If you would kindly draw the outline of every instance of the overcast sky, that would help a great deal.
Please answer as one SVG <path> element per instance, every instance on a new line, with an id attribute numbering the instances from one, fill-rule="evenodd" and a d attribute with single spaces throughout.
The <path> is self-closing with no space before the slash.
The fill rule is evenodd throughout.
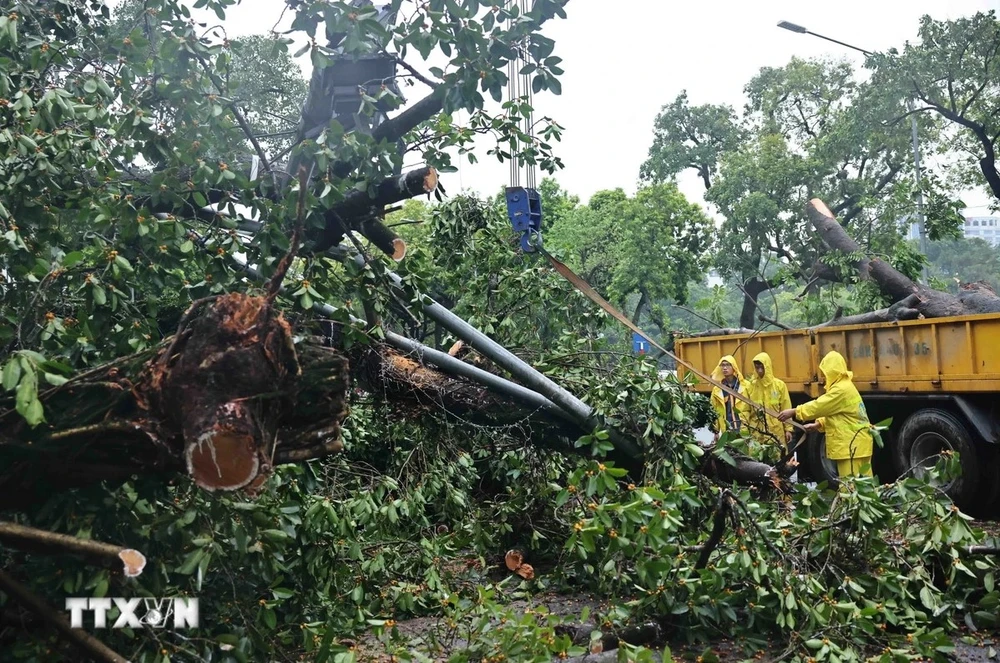
<path id="1" fill-rule="evenodd" d="M 1000 0 L 811 0 L 571 0 L 567 6 L 568 19 L 555 21 L 544 31 L 556 41 L 555 54 L 563 58 L 562 95 L 544 94 L 536 97 L 536 115 L 552 115 L 566 130 L 556 150 L 566 167 L 555 176 L 564 188 L 586 200 L 597 190 L 620 187 L 631 193 L 636 187 L 639 169 L 651 144 L 653 120 L 661 107 L 686 88 L 692 104 L 725 103 L 742 108 L 744 84 L 763 66 L 783 66 L 791 57 L 840 56 L 861 67 L 863 55 L 811 36 L 792 33 L 775 27 L 779 20 L 788 20 L 814 31 L 869 50 L 882 50 L 915 39 L 919 18 L 926 13 L 938 19 L 951 19 L 990 9 L 1000 9 Z M 509 167 L 481 154 L 479 164 L 462 163 L 459 173 L 443 175 L 442 181 L 450 194 L 465 189 L 491 194 L 509 182 Z M 243 0 L 225 22 L 231 36 L 268 31 L 280 18 L 285 0 Z M 682 177 L 681 188 L 691 199 L 701 201 L 702 187 L 694 175 Z M 964 197 L 972 213 L 986 213 L 987 195 L 979 193 Z M 405 93 L 412 101 L 423 93 L 412 88 Z"/>

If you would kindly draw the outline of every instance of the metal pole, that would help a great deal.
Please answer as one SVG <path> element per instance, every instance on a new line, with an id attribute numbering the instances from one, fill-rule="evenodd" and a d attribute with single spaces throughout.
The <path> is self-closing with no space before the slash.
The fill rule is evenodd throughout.
<path id="1" fill-rule="evenodd" d="M 416 341 L 387 330 L 383 331 L 386 342 L 402 351 L 414 353 L 419 358 L 439 367 L 452 374 L 461 376 L 478 383 L 488 388 L 511 397 L 530 407 L 534 407 L 572 422 L 571 417 L 555 404 L 541 395 L 529 389 L 471 365 L 444 352 L 426 346 Z M 329 315 L 336 310 L 325 304 L 316 304 L 313 308 Z M 324 306 L 328 311 L 319 308 Z"/>
<path id="2" fill-rule="evenodd" d="M 421 359 L 452 374 L 464 377 L 488 388 L 511 397 L 525 405 L 539 409 L 574 423 L 579 423 L 574 417 L 550 400 L 538 393 L 521 385 L 462 361 L 450 355 L 388 330 L 383 330 L 385 341 L 390 345 L 402 351 L 414 353 Z M 233 260 L 247 273 L 258 280 L 264 280 L 263 276 L 254 268 L 234 256 Z M 328 316 L 333 316 L 337 309 L 327 304 L 318 302 L 313 305 L 314 310 Z M 360 323 L 364 321 L 352 316 L 352 321 Z"/>
<path id="3" fill-rule="evenodd" d="M 918 126 L 912 98 L 908 98 L 907 103 L 907 109 L 910 113 L 913 157 L 914 163 L 914 176 L 917 193 L 917 221 L 920 251 L 926 258 L 927 252 L 927 242 L 925 226 L 924 201 L 922 189 L 922 179 L 918 131 Z M 922 277 L 925 284 L 929 284 L 929 275 L 928 268 L 925 262 L 922 269 Z"/>
<path id="4" fill-rule="evenodd" d="M 837 44 L 861 52 L 867 56 L 874 54 L 871 52 L 866 50 L 826 36 L 806 30 L 805 33 Z"/>
<path id="5" fill-rule="evenodd" d="M 576 423 L 586 430 L 596 430 L 604 427 L 593 409 L 474 327 L 425 294 L 414 291 L 413 295 L 419 300 L 425 313 L 459 338 L 506 370 L 533 390 L 542 395 L 561 408 Z M 616 448 L 633 458 L 642 458 L 642 450 L 634 441 L 618 433 L 609 427 L 608 432 Z M 331 256 L 344 260 L 350 258 L 361 267 L 365 265 L 365 258 L 350 247 L 341 246 Z M 394 286 L 404 291 L 408 290 L 399 275 L 387 269 L 386 274 Z"/>
<path id="6" fill-rule="evenodd" d="M 414 292 L 422 307 L 429 317 L 443 326 L 465 342 L 560 407 L 577 422 L 589 429 L 594 427 L 593 410 L 584 403 L 477 329 L 424 293 Z M 386 274 L 394 286 L 402 290 L 407 290 L 400 276 L 394 272 L 386 270 Z M 365 257 L 353 252 L 352 260 L 361 266 L 365 264 Z"/>
<path id="7" fill-rule="evenodd" d="M 424 345 L 388 330 L 384 330 L 385 342 L 401 351 L 415 353 L 420 358 L 449 372 L 471 380 L 489 388 L 509 396 L 528 406 L 540 409 L 569 421 L 573 421 L 569 414 L 541 395 L 520 385 L 466 363 L 448 354 Z M 246 273 L 260 282 L 266 280 L 259 271 L 233 255 L 232 260 Z M 318 312 L 328 316 L 336 315 L 336 309 L 328 304 L 317 302 L 311 307 Z M 352 322 L 364 323 L 364 321 L 352 316 Z M 281 290 L 286 290 L 282 285 Z"/>

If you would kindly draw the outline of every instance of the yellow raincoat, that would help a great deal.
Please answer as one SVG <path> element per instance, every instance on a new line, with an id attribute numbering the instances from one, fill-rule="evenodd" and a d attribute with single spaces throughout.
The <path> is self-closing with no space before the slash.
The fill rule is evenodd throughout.
<path id="1" fill-rule="evenodd" d="M 772 361 L 767 353 L 762 352 L 753 357 L 754 362 L 761 362 L 764 367 L 764 377 L 758 377 L 755 372 L 748 384 L 746 394 L 751 400 L 766 407 L 775 412 L 791 409 L 791 400 L 786 384 L 774 376 Z M 786 448 L 786 433 L 790 433 L 793 428 L 790 422 L 783 423 L 773 416 L 765 414 L 763 410 L 753 409 L 749 412 L 748 423 L 750 435 L 766 449 L 775 447 Z"/>
<path id="2" fill-rule="evenodd" d="M 717 416 L 715 429 L 720 435 L 731 428 L 727 424 L 727 401 L 733 416 L 739 419 L 741 425 L 736 428 L 743 431 L 746 418 L 747 404 L 728 393 L 717 387 L 713 387 L 710 398 L 712 406 Z M 724 378 L 722 372 L 721 363 L 725 361 L 730 363 L 734 370 L 734 374 L 738 381 L 735 391 L 745 395 L 746 385 L 735 358 L 731 354 L 721 358 L 711 377 L 717 382 L 723 382 Z"/>
<path id="3" fill-rule="evenodd" d="M 837 351 L 831 351 L 822 360 L 819 367 L 825 378 L 825 394 L 796 408 L 795 415 L 799 421 L 816 421 L 826 434 L 826 453 L 828 458 L 837 462 L 840 476 L 861 474 L 861 467 L 870 463 L 873 450 L 873 441 L 870 424 L 862 398 L 852 381 L 853 375 L 847 368 L 846 360 Z M 870 468 L 863 474 L 871 476 Z"/>

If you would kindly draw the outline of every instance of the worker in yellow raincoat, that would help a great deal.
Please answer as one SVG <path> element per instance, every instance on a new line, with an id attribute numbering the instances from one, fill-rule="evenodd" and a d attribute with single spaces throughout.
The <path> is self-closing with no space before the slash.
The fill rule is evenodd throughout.
<path id="1" fill-rule="evenodd" d="M 739 432 L 744 429 L 746 412 L 748 408 L 747 404 L 730 393 L 724 391 L 716 386 L 711 393 L 710 400 L 717 417 L 715 428 L 716 440 L 722 434 L 728 431 Z M 719 363 L 712 374 L 712 380 L 721 383 L 733 390 L 744 395 L 746 390 L 745 380 L 738 367 L 736 359 L 731 354 L 721 358 Z"/>
<path id="2" fill-rule="evenodd" d="M 774 375 L 772 360 L 766 352 L 762 352 L 753 357 L 754 373 L 747 386 L 746 394 L 753 402 L 764 406 L 773 412 L 780 412 L 791 408 L 791 400 L 786 384 Z M 791 424 L 780 421 L 775 416 L 766 414 L 763 409 L 751 408 L 748 413 L 747 424 L 750 434 L 765 452 L 765 456 L 780 458 L 787 449 L 787 445 L 791 441 L 793 428 Z"/>
<path id="3" fill-rule="evenodd" d="M 840 477 L 853 476 L 872 476 L 870 464 L 873 451 L 873 441 L 870 422 L 862 399 L 852 380 L 853 374 L 848 370 L 846 362 L 842 355 L 832 350 L 822 360 L 819 367 L 825 378 L 825 394 L 794 409 L 787 408 L 780 413 L 781 422 L 794 418 L 804 422 L 816 420 L 814 424 L 806 425 L 805 429 L 826 432 L 826 456 L 837 463 Z"/>

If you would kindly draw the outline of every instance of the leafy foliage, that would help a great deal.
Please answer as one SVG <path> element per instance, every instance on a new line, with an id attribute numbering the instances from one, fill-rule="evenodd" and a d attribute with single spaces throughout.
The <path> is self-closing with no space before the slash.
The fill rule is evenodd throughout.
<path id="1" fill-rule="evenodd" d="M 648 456 L 644 476 L 630 479 L 609 457 L 609 434 L 601 430 L 575 441 L 577 454 L 553 452 L 532 435 L 530 420 L 502 427 L 480 427 L 440 408 L 409 408 L 356 388 L 345 432 L 345 455 L 278 468 L 258 500 L 199 492 L 188 478 L 153 476 L 61 494 L 12 516 L 22 523 L 139 548 L 151 562 L 135 581 L 71 560 L 2 549 L 0 562 L 57 607 L 66 596 L 198 596 L 203 626 L 193 632 L 108 630 L 99 637 L 135 661 L 357 660 L 377 646 L 407 658 L 548 660 L 583 653 L 550 614 L 520 610 L 510 601 L 544 591 L 590 590 L 618 602 L 596 616 L 602 630 L 650 617 L 693 642 L 725 632 L 741 637 L 749 655 L 777 636 L 797 659 L 942 658 L 950 644 L 944 632 L 966 619 L 981 627 L 996 623 L 995 564 L 969 560 L 964 548 L 985 538 L 934 487 L 914 479 L 882 488 L 865 479 L 836 492 L 800 486 L 788 502 L 710 482 L 700 473 L 706 462 L 727 462 L 727 447 L 703 448 L 692 435 L 703 419 L 706 401 L 649 362 L 618 353 L 605 316 L 535 258 L 523 255 L 497 202 L 461 195 L 432 208 L 410 203 L 398 215 L 423 223 L 400 226 L 414 246 L 397 271 L 585 398 L 611 425 L 640 441 Z M 109 361 L 140 364 L 175 329 L 182 310 L 202 295 L 257 291 L 232 259 L 237 253 L 269 275 L 289 247 L 288 229 L 297 217 L 318 228 L 328 207 L 391 173 L 401 159 L 392 146 L 332 121 L 320 135 L 295 148 L 330 174 L 313 190 L 249 181 L 238 159 L 259 151 L 240 130 L 268 131 L 261 109 L 238 103 L 237 68 L 247 91 L 268 77 L 243 71 L 235 45 L 201 33 L 181 2 L 149 0 L 135 24 L 114 22 L 105 5 L 69 1 L 58 4 L 21 2 L 0 19 L 0 131 L 3 327 L 2 399 L 46 435 L 65 413 L 40 411 L 39 391 Z M 512 100 L 495 117 L 485 110 L 485 95 L 502 96 L 506 63 L 519 44 L 527 54 L 534 88 L 558 91 L 559 62 L 540 26 L 562 12 L 563 1 L 539 0 L 524 17 L 515 6 L 430 0 L 392 29 L 379 25 L 373 12 L 339 3 L 302 3 L 292 25 L 310 38 L 307 48 L 318 70 L 335 56 L 322 37 L 340 32 L 347 54 L 444 55 L 448 68 L 428 71 L 445 100 L 442 112 L 408 136 L 431 163 L 448 166 L 449 150 L 469 155 L 470 137 L 484 128 L 498 136 L 497 156 L 510 159 L 510 138 L 545 168 L 559 166 L 548 142 L 560 129 L 551 122 L 540 140 L 522 141 L 517 123 L 531 110 Z M 710 221 L 669 183 L 653 183 L 629 197 L 619 191 L 596 194 L 585 208 L 550 184 L 542 188 L 556 215 L 550 236 L 619 303 L 638 296 L 651 306 L 669 297 L 683 302 L 690 279 L 702 275 Z M 352 323 L 367 312 L 442 349 L 453 341 L 385 287 L 385 262 L 374 259 L 363 269 L 309 254 L 296 263 L 279 304 L 303 335 L 323 331 L 312 304 L 328 302 L 345 347 L 377 341 L 379 331 Z M 12 631 L 4 621 L 0 633 L 3 653 L 24 661 L 78 660 L 48 633 Z M 192 212 L 225 188 L 227 212 L 239 205 L 264 225 L 252 238 L 238 232 L 230 217 L 201 220 Z M 452 645 L 405 638 L 399 622 L 417 615 L 444 621 Z M 693 568 L 693 550 L 704 543 L 720 504 L 731 522 L 705 568 Z M 522 582 L 501 567 L 505 550 L 522 548 L 538 575 Z M 399 102 L 388 87 L 362 100 L 360 117 Z M 292 74 L 281 93 L 289 106 L 303 83 Z M 266 45 L 284 52 L 286 41 L 249 39 L 246 54 Z M 204 6 L 224 17 L 231 0 L 210 0 Z M 732 196 L 747 215 L 766 203 Z M 337 176 L 333 163 L 354 163 L 354 177 Z M 263 148 L 273 162 L 285 147 L 279 139 Z M 458 108 L 473 116 L 468 127 L 450 122 Z M 158 203 L 169 203 L 178 213 L 154 215 Z"/>
<path id="2" fill-rule="evenodd" d="M 686 300 L 688 283 L 702 275 L 706 267 L 702 257 L 710 243 L 710 221 L 698 207 L 688 202 L 672 183 L 641 187 L 631 199 L 621 191 L 595 192 L 587 206 L 576 208 L 555 222 L 549 236 L 551 245 L 567 253 L 571 265 L 591 284 L 608 295 L 609 301 L 621 307 L 633 297 L 638 298 L 633 319 L 638 321 L 646 306 L 651 307 L 652 318 L 663 333 L 665 324 L 663 313 L 652 307 L 665 298 Z"/>
<path id="3" fill-rule="evenodd" d="M 907 44 L 901 51 L 895 49 L 872 57 L 873 83 L 885 94 L 904 98 L 913 96 L 917 105 L 913 111 L 946 121 L 939 145 L 942 152 L 958 157 L 957 181 L 967 186 L 981 187 L 984 180 L 994 197 L 1000 198 L 1000 177 L 996 164 L 996 148 L 1000 133 L 995 110 L 1000 99 L 1000 49 L 1000 24 L 993 10 L 950 21 L 933 20 L 929 15 L 922 18 L 918 34 L 919 42 Z"/>

